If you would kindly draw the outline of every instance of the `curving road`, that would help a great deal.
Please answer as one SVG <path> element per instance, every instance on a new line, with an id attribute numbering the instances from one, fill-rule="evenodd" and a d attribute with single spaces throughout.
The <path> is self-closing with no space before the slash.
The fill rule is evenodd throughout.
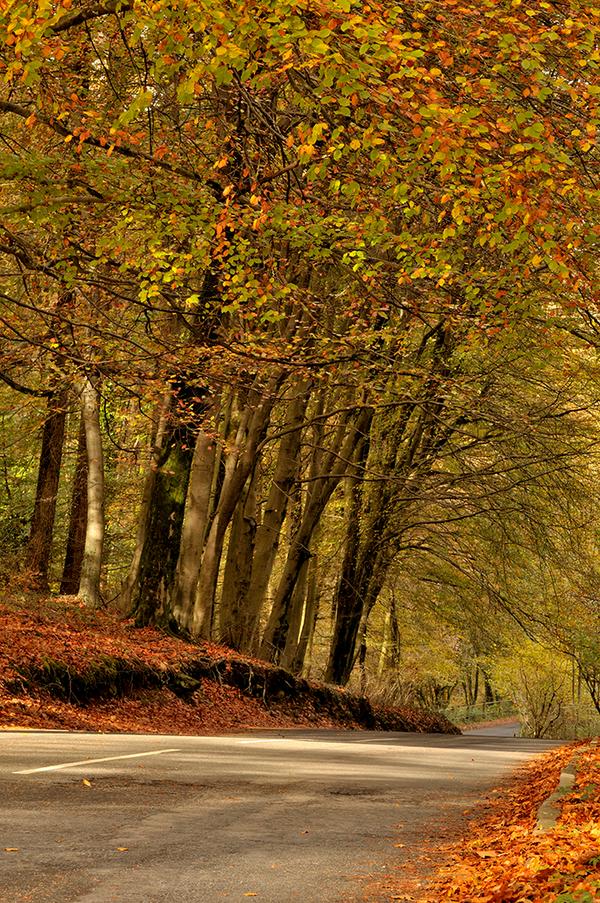
<path id="1" fill-rule="evenodd" d="M 425 838 L 441 830 L 458 831 L 464 811 L 517 766 L 554 744 L 470 733 L 460 737 L 414 734 L 293 730 L 215 737 L 116 735 L 52 732 L 0 732 L 0 900 L 4 903 L 125 903 L 214 903 L 221 900 L 240 901 L 255 896 L 260 903 L 344 903 L 364 899 L 365 878 L 375 878 L 404 858 L 417 858 Z"/>

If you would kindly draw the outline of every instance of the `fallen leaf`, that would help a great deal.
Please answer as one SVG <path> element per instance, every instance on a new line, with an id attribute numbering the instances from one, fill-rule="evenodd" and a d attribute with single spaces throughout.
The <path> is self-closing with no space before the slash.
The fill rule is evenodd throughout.
<path id="1" fill-rule="evenodd" d="M 243 894 L 243 896 L 248 897 L 254 897 L 258 896 L 258 894 L 254 892 L 247 892 Z"/>
<path id="2" fill-rule="evenodd" d="M 86 778 L 82 779 L 82 784 L 86 786 L 87 787 L 92 787 L 92 783 L 87 779 Z"/>
<path id="3" fill-rule="evenodd" d="M 14 848 L 8 847 L 3 849 L 6 852 L 18 852 L 19 850 L 19 848 Z"/>
<path id="4" fill-rule="evenodd" d="M 127 847 L 118 847 L 117 846 L 116 851 L 121 852 L 129 851 Z"/>

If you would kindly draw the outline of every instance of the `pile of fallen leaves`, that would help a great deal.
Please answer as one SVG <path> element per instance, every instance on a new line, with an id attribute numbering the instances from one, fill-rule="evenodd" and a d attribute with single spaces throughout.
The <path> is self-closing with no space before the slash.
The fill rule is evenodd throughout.
<path id="1" fill-rule="evenodd" d="M 383 710 L 338 689 L 299 679 L 282 670 L 215 644 L 186 642 L 151 628 L 140 629 L 109 612 L 88 610 L 72 597 L 50 598 L 23 597 L 0 602 L 0 727 L 62 728 L 88 730 L 196 734 L 218 733 L 252 727 L 265 728 L 302 726 L 350 728 L 369 727 L 423 731 L 453 731 L 453 726 L 443 718 L 413 709 Z"/>
<path id="2" fill-rule="evenodd" d="M 560 817 L 555 828 L 542 833 L 535 830 L 537 812 L 540 805 L 556 788 L 561 771 L 576 751 L 573 746 L 554 750 L 525 767 L 518 780 L 488 804 L 488 813 L 475 817 L 469 836 L 445 850 L 447 861 L 425 892 L 415 896 L 401 892 L 399 886 L 391 899 L 435 903 L 442 901 L 461 903 L 592 903 L 600 899 L 600 749 L 596 744 L 579 750 L 576 781 L 573 790 L 562 798 Z"/>

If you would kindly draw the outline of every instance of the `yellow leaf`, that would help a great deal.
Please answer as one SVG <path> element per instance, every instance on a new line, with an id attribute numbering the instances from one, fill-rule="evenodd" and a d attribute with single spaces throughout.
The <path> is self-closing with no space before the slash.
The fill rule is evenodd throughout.
<path id="1" fill-rule="evenodd" d="M 116 851 L 121 852 L 129 851 L 127 847 L 118 847 L 117 849 L 116 847 Z"/>
<path id="2" fill-rule="evenodd" d="M 8 847 L 3 849 L 6 852 L 18 852 L 19 850 L 19 848 L 14 848 Z"/>
<path id="3" fill-rule="evenodd" d="M 84 778 L 83 780 L 82 778 L 82 784 L 88 787 L 91 787 L 92 785 L 90 781 L 88 779 Z"/>

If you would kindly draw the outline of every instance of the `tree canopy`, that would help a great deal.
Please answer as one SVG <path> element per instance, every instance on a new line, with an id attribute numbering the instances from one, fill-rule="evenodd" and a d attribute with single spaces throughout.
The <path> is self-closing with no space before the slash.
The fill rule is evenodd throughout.
<path id="1" fill-rule="evenodd" d="M 0 0 L 0 380 L 5 413 L 3 534 L 39 589 L 77 590 L 90 605 L 112 597 L 140 623 L 224 640 L 300 671 L 314 667 L 345 684 L 360 658 L 373 673 L 402 669 L 402 635 L 422 619 L 430 635 L 455 632 L 457 669 L 465 655 L 492 680 L 490 634 L 509 648 L 515 626 L 575 662 L 598 706 L 595 645 L 584 638 L 597 631 L 595 536 L 598 394 L 598 10 L 579 0 L 436 0 L 397 4 L 345 0 L 209 3 L 204 0 L 109 0 L 98 2 Z M 566 619 L 554 604 L 558 596 L 575 600 Z M 43 428 L 36 468 L 30 452 Z"/>

